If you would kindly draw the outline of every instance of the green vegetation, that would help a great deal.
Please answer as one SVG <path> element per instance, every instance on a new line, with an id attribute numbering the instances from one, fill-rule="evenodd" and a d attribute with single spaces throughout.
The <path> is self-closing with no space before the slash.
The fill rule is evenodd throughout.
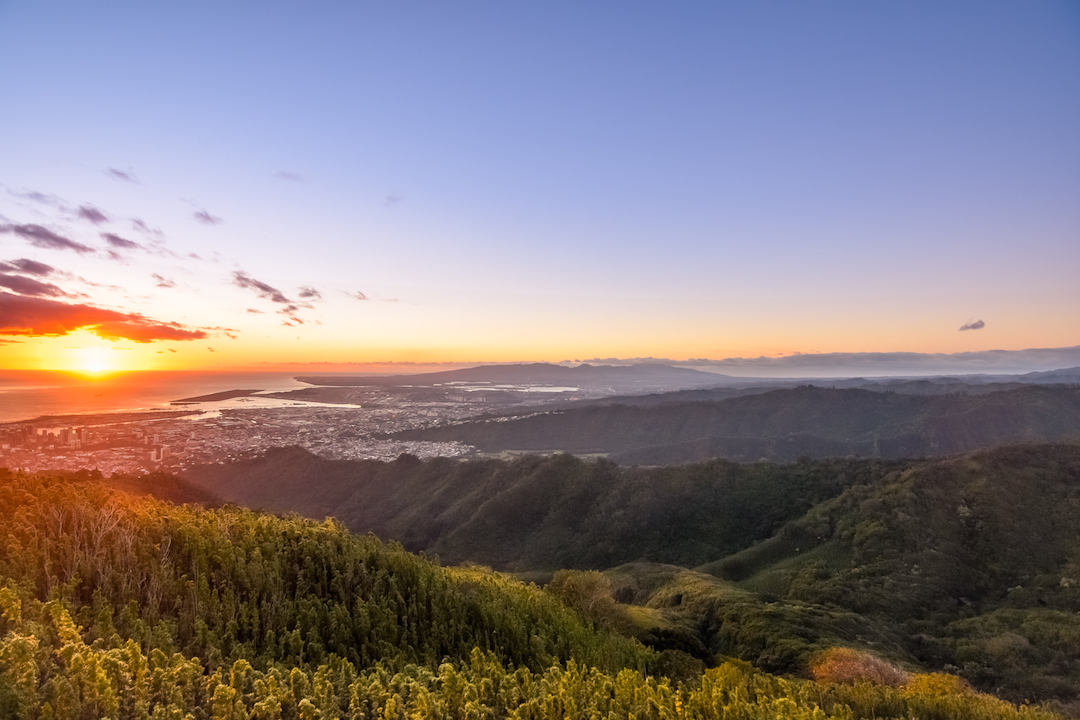
<path id="1" fill-rule="evenodd" d="M 473 560 L 539 580 L 556 579 L 551 588 L 595 624 L 627 634 L 656 649 L 686 654 L 665 659 L 672 674 L 683 677 L 695 667 L 684 655 L 711 666 L 719 656 L 744 660 L 770 672 L 803 674 L 814 656 L 833 645 L 871 651 L 913 670 L 920 668 L 956 672 L 977 688 L 1014 700 L 1075 701 L 1080 690 L 1080 445 L 1030 445 L 1006 447 L 946 460 L 898 461 L 844 459 L 739 465 L 724 460 L 669 468 L 631 468 L 564 455 L 464 462 L 402 458 L 392 463 L 327 462 L 295 449 L 279 450 L 255 460 L 204 469 L 192 477 L 232 499 L 247 502 L 244 489 L 302 500 L 315 478 L 325 478 L 324 493 L 339 493 L 335 513 L 356 531 L 371 531 L 454 562 Z M 568 575 L 565 569 L 606 571 Z"/>
<path id="2" fill-rule="evenodd" d="M 118 635 L 137 640 L 142 646 L 202 657 L 214 668 L 244 659 L 255 664 L 321 662 L 333 653 L 361 668 L 376 663 L 437 662 L 446 657 L 466 659 L 475 646 L 495 652 L 506 662 L 538 669 L 573 657 L 606 668 L 641 665 L 648 658 L 644 649 L 611 633 L 598 635 L 562 604 L 537 591 L 476 568 L 443 569 L 422 558 L 371 537 L 355 537 L 333 522 L 315 523 L 295 518 L 278 518 L 231 507 L 210 511 L 122 497 L 87 478 L 23 477 L 0 471 L 0 523 L 7 535 L 0 561 L 0 573 L 14 581 L 25 598 L 58 598 L 71 606 L 75 621 L 93 631 L 95 640 Z"/>
<path id="3" fill-rule="evenodd" d="M 1080 540 L 1080 445 L 1009 446 L 955 459 L 917 465 L 892 475 L 877 485 L 853 486 L 757 546 L 698 568 L 784 602 L 817 604 L 859 614 L 908 638 L 907 649 L 921 664 L 952 669 L 977 686 L 1016 700 L 1028 698 L 1075 700 L 1080 693 Z"/>
<path id="4" fill-rule="evenodd" d="M 641 559 L 692 567 L 735 552 L 766 538 L 822 501 L 835 497 L 852 485 L 873 484 L 895 470 L 910 466 L 911 462 L 837 459 L 781 465 L 766 463 L 743 465 L 722 460 L 670 468 L 626 468 L 607 461 L 587 461 L 568 455 L 460 462 L 442 457 L 424 462 L 407 455 L 394 462 L 324 460 L 298 448 L 282 448 L 252 460 L 192 469 L 186 477 L 230 501 L 278 512 L 293 511 L 318 519 L 331 515 L 355 532 L 370 532 L 400 541 L 407 549 L 437 554 L 448 562 L 474 561 L 503 570 L 603 569 Z"/>
<path id="5" fill-rule="evenodd" d="M 108 489 L 104 480 L 89 474 L 44 477 L 0 472 L 0 525 L 6 533 L 0 549 L 0 718 L 282 718 L 565 718 L 569 717 L 694 718 L 1018 718 L 1051 720 L 1053 713 L 976 694 L 950 676 L 914 675 L 902 683 L 881 684 L 867 673 L 843 682 L 782 679 L 728 662 L 680 681 L 656 673 L 678 665 L 678 655 L 655 653 L 574 612 L 555 592 L 543 592 L 478 567 L 445 568 L 370 537 L 355 537 L 335 523 L 276 517 L 233 508 L 181 507 Z M 611 586 L 603 575 L 570 573 L 552 584 L 561 595 L 615 618 L 623 611 L 603 599 Z M 147 486 L 127 480 L 128 489 L 140 492 Z"/>

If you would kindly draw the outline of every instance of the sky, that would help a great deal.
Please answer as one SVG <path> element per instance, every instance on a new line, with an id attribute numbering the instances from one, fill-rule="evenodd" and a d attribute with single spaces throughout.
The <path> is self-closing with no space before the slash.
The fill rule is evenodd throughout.
<path id="1" fill-rule="evenodd" d="M 1080 9 L 1076 2 L 636 2 L 197 2 L 174 3 L 0 0 L 0 369 L 122 370 L 331 366 L 335 364 L 536 361 L 652 357 L 679 360 L 897 353 L 961 354 L 1080 346 Z"/>

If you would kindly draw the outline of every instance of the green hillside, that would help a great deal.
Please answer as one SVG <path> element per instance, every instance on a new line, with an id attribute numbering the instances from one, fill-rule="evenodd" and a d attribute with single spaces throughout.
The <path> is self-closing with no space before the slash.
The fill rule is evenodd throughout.
<path id="1" fill-rule="evenodd" d="M 403 541 L 409 548 L 438 554 L 449 562 L 473 560 L 542 580 L 559 568 L 607 570 L 607 589 L 590 580 L 586 615 L 598 608 L 629 607 L 592 618 L 661 650 L 681 650 L 709 664 L 716 656 L 739 658 L 776 673 L 803 672 L 817 652 L 839 645 L 875 652 L 903 665 L 957 672 L 977 687 L 1013 699 L 1076 700 L 1080 688 L 1080 444 L 1007 446 L 948 459 L 913 461 L 838 459 L 779 464 L 715 461 L 678 467 L 638 468 L 564 455 L 461 462 L 442 458 L 425 462 L 406 456 L 391 464 L 324 461 L 297 449 L 278 450 L 257 459 L 203 469 L 190 478 L 234 501 L 245 502 L 245 488 L 305 512 L 325 509 L 325 496 L 338 498 L 333 513 L 353 529 Z M 306 492 L 321 477 L 326 494 Z"/>
<path id="2" fill-rule="evenodd" d="M 1006 447 L 959 458 L 913 466 L 874 486 L 852 486 L 837 498 L 823 503 L 764 542 L 698 569 L 785 601 L 814 603 L 851 611 L 900 629 L 912 640 L 911 651 L 923 662 L 956 669 L 979 687 L 996 689 L 1012 698 L 1039 697 L 1077 698 L 1080 688 L 1080 445 Z"/>
<path id="3" fill-rule="evenodd" d="M 1016 706 L 972 691 L 953 676 L 909 673 L 864 653 L 826 652 L 807 669 L 818 681 L 776 678 L 745 665 L 723 663 L 703 671 L 679 653 L 657 654 L 572 610 L 574 582 L 554 583 L 562 592 L 544 592 L 479 568 L 445 568 L 370 537 L 355 537 L 335 523 L 265 515 L 235 508 L 181 507 L 109 488 L 107 481 L 89 474 L 32 476 L 0 470 L 0 523 L 6 534 L 0 549 L 0 717 L 37 720 L 47 718 L 277 718 L 291 720 L 322 718 L 500 718 L 543 719 L 601 717 L 664 718 L 987 718 L 1047 720 L 1056 716 L 1046 709 Z"/>
<path id="4" fill-rule="evenodd" d="M 651 406 L 603 405 L 539 414 L 518 419 L 479 421 L 400 432 L 393 437 L 416 440 L 461 441 L 487 452 L 507 450 L 610 453 L 621 462 L 632 464 L 665 464 L 696 461 L 717 456 L 740 461 L 770 460 L 789 461 L 802 457 L 861 456 L 890 458 L 944 456 L 1007 443 L 1060 441 L 1080 438 L 1080 388 L 1067 386 L 1032 386 L 985 394 L 921 395 L 803 386 L 711 402 L 680 402 Z"/>
<path id="5" fill-rule="evenodd" d="M 294 511 L 317 519 L 331 515 L 356 532 L 369 532 L 401 542 L 407 549 L 437 554 L 448 562 L 474 561 L 503 570 L 601 569 L 641 559 L 692 567 L 735 552 L 773 535 L 780 527 L 852 485 L 872 483 L 910 462 L 832 459 L 783 465 L 764 463 L 745 465 L 723 461 L 668 468 L 626 468 L 607 461 L 586 461 L 566 454 L 548 457 L 527 456 L 510 461 L 482 460 L 463 462 L 442 458 L 423 462 L 407 455 L 394 462 L 324 460 L 298 448 L 283 448 L 254 459 L 190 469 L 187 478 L 232 502 L 277 512 Z"/>

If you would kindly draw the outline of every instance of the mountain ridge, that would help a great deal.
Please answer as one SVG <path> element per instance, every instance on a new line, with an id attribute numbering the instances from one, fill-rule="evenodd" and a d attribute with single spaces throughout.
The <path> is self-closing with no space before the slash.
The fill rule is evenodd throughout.
<path id="1" fill-rule="evenodd" d="M 1080 387 L 1030 385 L 1009 390 L 971 395 L 919 395 L 806 386 L 727 398 L 716 401 L 662 403 L 651 406 L 593 404 L 580 408 L 565 408 L 521 418 L 498 418 L 404 431 L 388 436 L 405 440 L 455 441 L 473 445 L 483 452 L 516 451 L 545 452 L 612 453 L 615 459 L 633 463 L 692 462 L 708 458 L 726 446 L 748 448 L 722 456 L 739 461 L 767 460 L 790 461 L 802 456 L 819 457 L 854 454 L 873 457 L 944 456 L 1012 442 L 1052 442 L 1080 438 Z"/>

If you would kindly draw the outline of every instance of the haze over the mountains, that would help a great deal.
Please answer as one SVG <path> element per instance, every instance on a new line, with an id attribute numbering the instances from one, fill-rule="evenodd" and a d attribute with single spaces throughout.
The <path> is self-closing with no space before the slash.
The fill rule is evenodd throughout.
<path id="1" fill-rule="evenodd" d="M 567 384 L 603 384 L 657 386 L 667 383 L 689 387 L 757 380 L 775 381 L 826 378 L 899 378 L 947 376 L 965 376 L 961 382 L 1017 381 L 1022 382 L 1039 382 L 1040 372 L 1058 376 L 1080 366 L 1080 346 L 1073 347 L 956 353 L 829 353 L 797 354 L 781 357 L 673 360 L 658 358 L 608 358 L 556 363 L 479 363 L 418 373 L 410 371 L 416 363 L 389 363 L 345 365 L 339 375 L 332 364 L 318 364 L 319 374 L 305 374 L 301 368 L 297 378 L 312 385 L 333 386 L 427 385 L 460 382 Z"/>
<path id="2" fill-rule="evenodd" d="M 1068 347 L 1015 350 L 995 350 L 949 353 L 895 352 L 848 352 L 794 353 L 781 356 L 714 359 L 698 359 L 678 360 L 651 358 L 597 358 L 582 361 L 594 364 L 620 364 L 657 363 L 693 368 L 737 376 L 783 378 L 878 376 L 910 376 L 968 374 L 1000 375 L 1047 371 L 1080 366 L 1080 345 Z"/>
<path id="3" fill-rule="evenodd" d="M 682 401 L 645 405 L 600 404 L 513 417 L 499 417 L 399 432 L 395 438 L 466 443 L 486 452 L 506 451 L 608 453 L 621 462 L 636 464 L 670 464 L 720 457 L 747 462 L 762 458 L 786 462 L 801 457 L 859 456 L 898 458 L 948 455 L 1012 442 L 1080 439 L 1080 386 L 1033 385 L 987 393 L 928 395 L 805 386 L 775 390 L 714 401 Z"/>

